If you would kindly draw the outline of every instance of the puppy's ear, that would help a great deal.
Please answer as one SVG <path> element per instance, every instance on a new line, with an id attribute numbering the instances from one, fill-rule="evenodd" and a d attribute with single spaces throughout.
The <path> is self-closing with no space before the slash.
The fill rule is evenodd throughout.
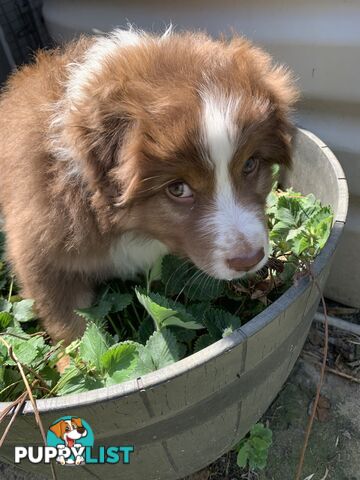
<path id="1" fill-rule="evenodd" d="M 265 88 L 271 95 L 274 102 L 287 113 L 299 99 L 299 93 L 294 76 L 288 67 L 274 63 L 271 55 L 253 44 L 245 38 L 235 36 L 228 45 L 236 64 L 237 62 L 239 73 L 246 71 L 252 83 L 251 88 L 254 89 Z"/>
<path id="2" fill-rule="evenodd" d="M 73 422 L 79 427 L 82 427 L 82 422 L 80 418 L 76 417 L 72 417 L 71 420 Z"/>
<path id="3" fill-rule="evenodd" d="M 57 138 L 55 145 L 55 152 L 66 160 L 70 181 L 74 178 L 85 186 L 93 209 L 96 214 L 99 229 L 104 232 L 110 230 L 114 203 L 121 193 L 121 185 L 115 173 L 117 166 L 121 162 L 122 148 L 128 132 L 131 128 L 131 122 L 129 114 L 125 110 L 123 98 L 123 86 L 120 81 L 108 81 L 101 77 L 87 84 L 77 91 L 76 85 L 69 90 L 61 107 L 62 112 L 56 115 L 54 125 L 55 133 L 51 136 Z"/>
<path id="4" fill-rule="evenodd" d="M 273 97 L 275 122 L 274 128 L 280 147 L 279 149 L 277 162 L 286 167 L 291 167 L 292 161 L 292 142 L 296 133 L 296 129 L 291 117 L 294 104 L 299 100 L 299 91 L 296 86 L 292 72 L 287 68 L 283 66 L 275 66 L 270 69 L 264 80 Z"/>
<path id="5" fill-rule="evenodd" d="M 235 36 L 228 45 L 241 82 L 242 77 L 248 79 L 244 81 L 244 87 L 248 89 L 256 97 L 260 97 L 264 96 L 270 100 L 271 109 L 269 113 L 268 124 L 272 129 L 272 137 L 276 136 L 277 142 L 276 148 L 277 162 L 287 166 L 291 165 L 291 143 L 295 132 L 295 128 L 290 117 L 293 107 L 299 98 L 299 92 L 293 74 L 287 67 L 280 65 L 274 65 L 272 57 L 263 50 L 255 46 L 245 38 Z"/>
<path id="6" fill-rule="evenodd" d="M 122 108 L 122 102 L 118 91 L 112 92 L 106 90 L 104 94 L 98 93 L 86 97 L 84 92 L 80 99 L 72 101 L 65 115 L 64 131 L 66 142 L 70 147 L 74 166 L 85 179 L 92 191 L 103 190 L 102 194 L 110 194 L 105 190 L 110 187 L 107 176 L 110 170 L 115 166 L 119 156 L 120 148 L 123 142 L 130 122 L 126 113 Z"/>
<path id="7" fill-rule="evenodd" d="M 64 436 L 66 422 L 62 420 L 58 422 L 50 427 L 49 430 L 53 432 L 57 437 L 63 439 L 63 435 Z"/>

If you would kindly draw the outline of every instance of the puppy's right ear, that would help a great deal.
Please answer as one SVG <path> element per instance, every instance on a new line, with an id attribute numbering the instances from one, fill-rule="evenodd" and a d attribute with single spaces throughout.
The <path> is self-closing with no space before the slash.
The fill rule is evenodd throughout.
<path id="1" fill-rule="evenodd" d="M 110 188 L 108 174 L 118 161 L 119 153 L 130 124 L 130 120 L 123 107 L 118 85 L 116 89 L 112 90 L 107 87 L 104 92 L 100 91 L 87 95 L 85 90 L 79 98 L 72 99 L 64 113 L 64 117 L 62 137 L 71 156 L 72 167 L 84 178 L 92 192 L 102 190 L 104 195 L 109 194 L 105 189 Z"/>
<path id="2" fill-rule="evenodd" d="M 90 75 L 88 81 L 81 86 L 76 84 L 66 89 L 64 98 L 59 105 L 59 111 L 55 115 L 52 124 L 51 143 L 50 147 L 56 156 L 64 161 L 66 167 L 64 181 L 76 181 L 81 183 L 86 190 L 93 208 L 96 213 L 98 225 L 101 231 L 105 232 L 111 228 L 112 206 L 121 194 L 121 186 L 114 173 L 121 162 L 122 147 L 128 134 L 132 128 L 131 114 L 124 101 L 124 86 L 118 77 L 114 78 L 106 78 L 106 74 L 95 76 Z"/>

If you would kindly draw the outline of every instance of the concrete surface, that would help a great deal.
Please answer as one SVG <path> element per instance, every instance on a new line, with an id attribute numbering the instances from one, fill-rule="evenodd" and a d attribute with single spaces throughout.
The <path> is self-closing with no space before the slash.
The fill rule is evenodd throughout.
<path id="1" fill-rule="evenodd" d="M 302 477 L 304 479 L 313 474 L 312 480 L 360 480 L 360 385 L 330 374 L 326 374 L 322 395 L 330 401 L 330 407 L 327 412 L 328 417 L 321 421 L 315 421 L 312 431 L 305 460 L 305 466 Z M 273 431 L 273 442 L 266 472 L 260 476 L 259 480 L 289 480 L 294 479 L 308 418 L 307 413 L 315 391 L 318 378 L 318 369 L 309 364 L 299 360 L 291 377 L 277 399 L 267 413 L 265 419 L 269 420 L 270 427 Z"/>

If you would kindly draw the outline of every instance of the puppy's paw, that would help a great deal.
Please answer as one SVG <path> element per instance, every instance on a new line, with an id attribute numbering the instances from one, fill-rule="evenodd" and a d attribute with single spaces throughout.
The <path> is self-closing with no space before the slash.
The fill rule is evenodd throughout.
<path id="1" fill-rule="evenodd" d="M 84 458 L 81 456 L 77 456 L 76 459 L 75 463 L 76 465 L 80 465 L 80 464 L 84 463 Z"/>
<path id="2" fill-rule="evenodd" d="M 62 464 L 60 465 L 65 465 L 66 461 L 65 463 L 65 459 L 64 456 L 60 456 L 56 458 L 56 462 Z"/>

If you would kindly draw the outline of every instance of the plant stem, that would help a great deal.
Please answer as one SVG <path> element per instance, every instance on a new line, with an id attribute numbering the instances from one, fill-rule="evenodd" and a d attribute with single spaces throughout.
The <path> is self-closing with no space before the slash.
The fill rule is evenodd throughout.
<path id="1" fill-rule="evenodd" d="M 14 276 L 11 276 L 11 281 L 9 289 L 8 297 L 8 301 L 9 303 L 12 295 L 14 280 Z"/>
<path id="2" fill-rule="evenodd" d="M 110 315 L 107 315 L 106 317 L 109 322 L 112 326 L 116 334 L 118 335 L 119 339 L 120 340 L 122 336 L 122 333 L 121 333 L 113 319 L 112 319 Z"/>

